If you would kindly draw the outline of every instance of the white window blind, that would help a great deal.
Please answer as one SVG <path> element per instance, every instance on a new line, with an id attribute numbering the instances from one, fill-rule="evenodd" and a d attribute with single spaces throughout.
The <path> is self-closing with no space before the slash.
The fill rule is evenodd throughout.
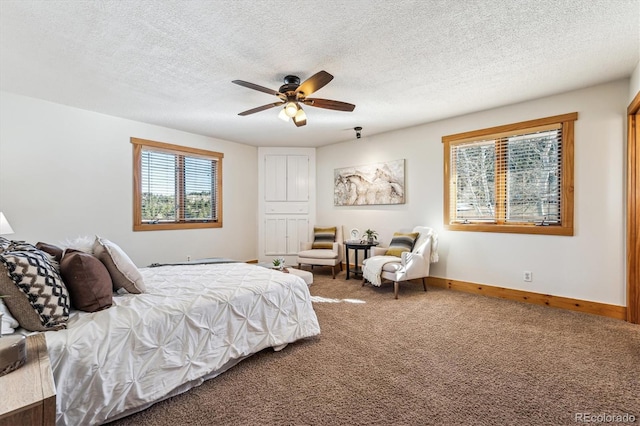
<path id="1" fill-rule="evenodd" d="M 142 186 L 141 191 L 142 197 L 141 201 L 142 205 L 142 222 L 155 223 L 162 221 L 176 221 L 177 206 L 176 187 L 177 181 L 176 166 L 176 155 L 143 150 L 141 158 L 142 164 L 142 171 L 141 176 Z"/>
<path id="2" fill-rule="evenodd" d="M 463 141 L 450 145 L 450 155 L 452 171 L 450 193 L 454 195 L 450 208 L 450 216 L 456 223 L 532 223 L 540 225 L 560 224 L 562 219 L 561 215 L 562 137 L 561 124 L 533 129 L 529 129 L 517 134 L 507 134 L 493 135 L 487 139 Z"/>
<path id="3" fill-rule="evenodd" d="M 557 129 L 515 136 L 503 139 L 501 143 L 506 153 L 499 164 L 500 172 L 506 174 L 506 204 L 505 221 L 510 222 L 516 222 L 548 224 L 561 224 L 561 151 L 562 139 L 561 128 Z"/>
<path id="4" fill-rule="evenodd" d="M 217 220 L 217 193 L 216 189 L 217 175 L 217 160 L 213 159 L 170 153 L 158 150 L 143 148 L 141 154 L 141 216 L 142 222 L 147 224 L 181 222 L 205 222 Z"/>
<path id="5" fill-rule="evenodd" d="M 488 141 L 475 141 L 451 146 L 451 155 L 452 161 L 455 166 L 454 177 L 451 182 L 451 192 L 456 194 L 455 202 L 451 204 L 452 209 L 451 216 L 455 221 L 462 222 L 478 221 L 495 222 L 495 211 L 496 202 L 495 185 L 495 140 Z"/>

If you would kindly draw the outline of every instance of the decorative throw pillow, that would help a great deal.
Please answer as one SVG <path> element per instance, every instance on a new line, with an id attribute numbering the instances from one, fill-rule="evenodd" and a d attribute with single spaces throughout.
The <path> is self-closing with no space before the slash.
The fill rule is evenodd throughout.
<path id="1" fill-rule="evenodd" d="M 90 254 L 72 249 L 67 249 L 60 265 L 60 272 L 70 295 L 71 306 L 79 310 L 90 312 L 95 312 L 112 306 L 113 284 L 109 272 L 101 261 Z"/>
<path id="2" fill-rule="evenodd" d="M 324 228 L 314 227 L 314 241 L 312 244 L 312 249 L 332 249 L 335 241 L 336 233 L 336 227 L 332 227 Z"/>
<path id="3" fill-rule="evenodd" d="M 113 282 L 113 289 L 116 291 L 123 287 L 128 293 L 138 294 L 146 291 L 142 276 L 135 265 L 122 249 L 114 243 L 106 239 L 96 236 L 93 248 L 93 253 L 106 267 L 110 275 Z"/>
<path id="4" fill-rule="evenodd" d="M 51 244 L 40 242 L 38 242 L 35 247 L 38 249 L 43 251 L 51 255 L 58 264 L 61 262 L 63 256 L 64 250 L 61 248 Z"/>
<path id="5" fill-rule="evenodd" d="M 419 235 L 419 232 L 409 233 L 402 233 L 396 232 L 393 237 L 389 246 L 386 252 L 386 256 L 395 256 L 400 257 L 403 252 L 412 250 L 415 242 Z"/>
<path id="6" fill-rule="evenodd" d="M 6 249 L 6 251 L 38 251 L 38 249 L 32 244 L 28 243 L 24 241 L 18 241 L 12 240 L 9 245 Z"/>
<path id="7" fill-rule="evenodd" d="M 8 239 L 0 236 L 0 253 L 1 253 L 7 249 L 10 245 L 11 244 L 11 240 Z"/>
<path id="8" fill-rule="evenodd" d="M 20 251 L 5 251 L 0 254 L 0 294 L 6 296 L 3 300 L 11 313 L 23 328 L 32 331 L 45 331 L 66 328 L 70 308 L 68 292 L 59 274 L 50 261 L 48 253 L 36 249 Z"/>

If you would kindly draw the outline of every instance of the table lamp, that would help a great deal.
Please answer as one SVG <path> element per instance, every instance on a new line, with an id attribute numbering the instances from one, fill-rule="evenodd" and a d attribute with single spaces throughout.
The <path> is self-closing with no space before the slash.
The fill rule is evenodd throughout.
<path id="1" fill-rule="evenodd" d="M 14 232 L 11 226 L 7 220 L 3 212 L 0 212 L 0 235 L 11 234 L 15 233 Z"/>

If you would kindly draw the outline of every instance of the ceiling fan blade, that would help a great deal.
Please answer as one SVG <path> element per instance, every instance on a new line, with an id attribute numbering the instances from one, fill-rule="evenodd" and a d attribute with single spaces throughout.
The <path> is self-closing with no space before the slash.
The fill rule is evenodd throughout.
<path id="1" fill-rule="evenodd" d="M 243 116 L 244 116 L 259 112 L 275 107 L 282 105 L 286 102 L 282 101 L 279 101 L 281 102 L 277 102 L 268 104 L 258 107 L 239 113 L 238 115 Z"/>
<path id="2" fill-rule="evenodd" d="M 311 98 L 306 98 L 303 102 L 304 104 L 316 107 L 335 110 L 342 111 L 346 111 L 350 112 L 355 109 L 355 105 L 339 101 L 325 99 Z"/>
<path id="3" fill-rule="evenodd" d="M 296 89 L 296 93 L 302 93 L 307 96 L 320 89 L 330 82 L 334 77 L 330 74 L 323 70 L 315 74 L 306 80 Z"/>
<path id="4" fill-rule="evenodd" d="M 238 84 L 238 85 L 252 89 L 277 96 L 281 96 L 281 93 L 271 89 L 252 83 L 241 80 L 233 80 L 232 83 Z"/>

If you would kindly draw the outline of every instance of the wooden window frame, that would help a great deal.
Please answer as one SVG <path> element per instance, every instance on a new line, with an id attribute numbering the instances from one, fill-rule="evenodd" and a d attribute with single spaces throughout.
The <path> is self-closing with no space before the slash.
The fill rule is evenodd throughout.
<path id="1" fill-rule="evenodd" d="M 222 166 L 224 154 L 217 152 L 136 138 L 131 138 L 130 141 L 133 145 L 133 231 L 142 231 L 173 230 L 185 229 L 222 228 Z M 150 224 L 142 221 L 142 152 L 145 148 L 155 151 L 184 156 L 207 158 L 217 162 L 216 190 L 217 196 L 215 219 L 210 221 L 179 221 L 167 223 L 160 223 Z M 179 218 L 184 217 L 183 204 L 179 203 L 180 211 L 176 212 Z M 179 176 L 184 173 L 184 167 L 178 167 Z M 179 198 L 184 196 L 183 189 L 179 187 Z"/>
<path id="2" fill-rule="evenodd" d="M 492 232 L 505 233 L 536 234 L 570 236 L 574 235 L 574 123 L 578 118 L 578 112 L 543 118 L 446 136 L 441 137 L 444 147 L 444 229 L 455 231 Z M 456 223 L 452 221 L 450 206 L 452 201 L 451 186 L 451 146 L 466 141 L 488 139 L 498 135 L 502 137 L 520 134 L 525 130 L 553 125 L 560 125 L 562 129 L 561 162 L 561 223 L 542 226 L 534 224 L 518 223 L 509 223 L 499 220 L 495 223 L 478 222 L 464 223 Z M 504 207 L 504 201 L 497 190 L 496 209 Z M 505 180 L 505 175 L 496 175 L 496 186 Z"/>
<path id="3" fill-rule="evenodd" d="M 638 92 L 628 107 L 627 112 L 628 116 L 627 139 L 627 240 L 626 246 L 627 266 L 627 321 L 636 324 L 640 324 L 640 118 L 640 92 Z"/>

